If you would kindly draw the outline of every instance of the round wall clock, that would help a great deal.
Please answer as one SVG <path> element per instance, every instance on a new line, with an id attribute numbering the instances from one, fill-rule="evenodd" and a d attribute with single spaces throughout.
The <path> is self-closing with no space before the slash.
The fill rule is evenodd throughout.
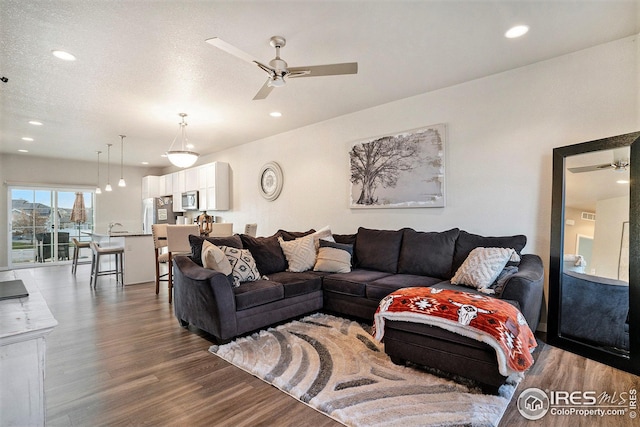
<path id="1" fill-rule="evenodd" d="M 269 162 L 262 167 L 259 177 L 259 189 L 262 196 L 266 199 L 271 201 L 276 199 L 279 195 L 282 189 L 283 183 L 283 175 L 280 166 L 275 162 Z"/>

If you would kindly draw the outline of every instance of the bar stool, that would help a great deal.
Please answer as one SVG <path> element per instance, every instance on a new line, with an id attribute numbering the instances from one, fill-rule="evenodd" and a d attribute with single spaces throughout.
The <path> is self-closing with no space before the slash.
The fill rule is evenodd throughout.
<path id="1" fill-rule="evenodd" d="M 123 262 L 124 248 L 119 246 L 108 247 L 110 246 L 102 247 L 93 241 L 89 243 L 92 250 L 92 267 L 90 283 L 95 288 L 96 288 L 98 276 L 105 275 L 116 274 L 116 281 L 122 285 L 123 285 Z M 115 255 L 115 269 L 112 270 L 100 271 L 100 256 Z"/>
<path id="2" fill-rule="evenodd" d="M 76 274 L 78 264 L 86 264 L 91 262 L 89 261 L 79 262 L 79 255 L 80 249 L 85 248 L 90 248 L 90 242 L 81 242 L 75 238 L 71 238 L 74 246 L 74 251 L 72 265 L 72 274 Z"/>
<path id="3" fill-rule="evenodd" d="M 168 247 L 167 238 L 167 224 L 153 224 L 151 227 L 155 250 L 155 274 L 156 294 L 159 294 L 159 281 L 168 281 L 168 273 L 160 274 L 160 263 L 168 264 L 169 258 L 169 252 L 162 252 Z"/>
<path id="4" fill-rule="evenodd" d="M 189 235 L 199 236 L 200 231 L 198 225 L 167 225 L 167 246 L 169 255 L 168 262 L 169 271 L 168 276 L 168 300 L 170 304 L 172 301 L 173 288 L 172 265 L 172 258 L 177 255 L 186 255 L 191 254 L 191 248 L 189 239 Z"/>

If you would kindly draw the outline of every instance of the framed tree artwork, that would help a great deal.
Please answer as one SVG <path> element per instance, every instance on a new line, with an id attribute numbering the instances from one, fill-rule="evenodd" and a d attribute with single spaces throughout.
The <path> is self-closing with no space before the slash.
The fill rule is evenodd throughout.
<path id="1" fill-rule="evenodd" d="M 362 140 L 353 144 L 350 151 L 350 177 L 351 183 L 350 208 L 402 208 L 445 207 L 444 183 L 445 179 L 445 149 L 446 127 L 443 123 L 418 129 Z"/>

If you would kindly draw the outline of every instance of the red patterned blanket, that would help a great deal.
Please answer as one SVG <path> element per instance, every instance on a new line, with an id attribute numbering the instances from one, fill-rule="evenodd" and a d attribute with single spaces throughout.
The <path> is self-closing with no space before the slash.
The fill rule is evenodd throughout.
<path id="1" fill-rule="evenodd" d="M 496 350 L 499 372 L 505 376 L 526 371 L 533 363 L 531 353 L 537 345 L 535 338 L 524 317 L 517 308 L 507 302 L 491 297 L 464 292 L 424 287 L 402 288 L 390 294 L 381 301 L 374 318 L 374 329 L 372 333 L 378 341 L 382 341 L 384 334 L 384 319 L 422 323 L 440 327 L 449 331 L 487 343 Z"/>

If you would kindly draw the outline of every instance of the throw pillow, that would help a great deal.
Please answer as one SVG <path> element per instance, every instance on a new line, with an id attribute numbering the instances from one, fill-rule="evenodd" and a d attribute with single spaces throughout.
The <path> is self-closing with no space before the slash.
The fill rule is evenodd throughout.
<path id="1" fill-rule="evenodd" d="M 516 250 L 509 248 L 486 248 L 480 247 L 472 250 L 461 266 L 456 272 L 454 276 L 451 280 L 452 284 L 464 285 L 475 288 L 484 293 L 495 293 L 490 287 L 495 281 L 513 255 L 517 256 Z"/>
<path id="2" fill-rule="evenodd" d="M 224 246 L 219 247 L 225 254 L 232 267 L 232 273 L 234 281 L 234 287 L 238 287 L 241 282 L 255 281 L 260 279 L 260 274 L 258 270 L 254 259 L 250 251 L 246 249 L 240 249 Z"/>
<path id="3" fill-rule="evenodd" d="M 314 271 L 338 273 L 347 273 L 351 271 L 351 260 L 353 249 L 352 245 L 342 244 L 321 240 L 316 262 L 314 266 Z"/>
<path id="4" fill-rule="evenodd" d="M 315 239 L 313 235 L 310 235 L 290 241 L 284 241 L 281 237 L 277 238 L 288 263 L 287 271 L 294 272 L 302 272 L 313 268 L 316 258 L 316 254 Z"/>
<path id="5" fill-rule="evenodd" d="M 215 245 L 206 240 L 204 240 L 202 248 L 202 257 L 203 267 L 220 272 L 225 275 L 228 275 L 232 273 L 233 269 L 224 251 L 223 251 Z"/>

